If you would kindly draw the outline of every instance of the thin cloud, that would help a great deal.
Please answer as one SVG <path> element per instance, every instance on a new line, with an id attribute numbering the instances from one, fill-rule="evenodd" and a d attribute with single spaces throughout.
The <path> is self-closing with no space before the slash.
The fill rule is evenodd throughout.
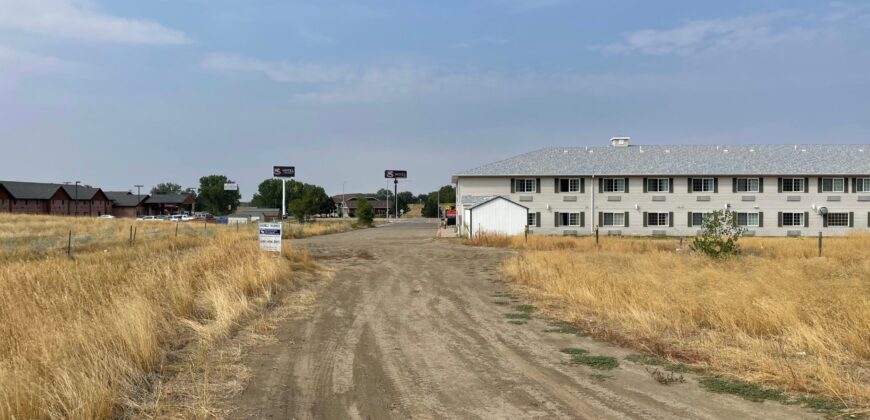
<path id="1" fill-rule="evenodd" d="M 540 9 L 562 4 L 567 2 L 567 0 L 490 0 L 494 3 L 506 7 L 513 12 L 521 13 L 528 12 Z"/>
<path id="2" fill-rule="evenodd" d="M 460 49 L 465 49 L 478 47 L 485 46 L 495 46 L 508 44 L 509 40 L 504 38 L 490 37 L 482 37 L 461 41 L 450 45 L 451 48 Z"/>
<path id="3" fill-rule="evenodd" d="M 61 71 L 71 69 L 74 65 L 57 57 L 32 53 L 11 48 L 0 45 L 0 69 L 3 73 L 14 72 L 36 72 Z"/>
<path id="4" fill-rule="evenodd" d="M 108 15 L 70 0 L 0 0 L 0 29 L 5 29 L 90 42 L 124 44 L 161 45 L 175 45 L 189 43 L 189 39 L 183 32 L 171 29 L 152 21 L 117 17 Z"/>
<path id="5" fill-rule="evenodd" d="M 650 29 L 623 34 L 624 42 L 592 48 L 608 54 L 623 54 L 635 52 L 648 55 L 680 55 L 685 56 L 697 54 L 770 46 L 781 42 L 799 39 L 808 40 L 814 36 L 814 31 L 797 27 L 777 30 L 774 25 L 776 20 L 782 16 L 776 15 L 760 15 L 736 18 L 691 21 L 676 27 L 662 30 Z"/>
<path id="6" fill-rule="evenodd" d="M 305 30 L 298 30 L 298 36 L 309 44 L 314 45 L 332 45 L 336 43 L 335 39 L 327 35 L 317 32 Z"/>
<path id="7" fill-rule="evenodd" d="M 359 77 L 354 72 L 342 67 L 305 63 L 292 63 L 284 61 L 272 62 L 235 54 L 227 54 L 220 53 L 207 55 L 202 62 L 203 67 L 211 70 L 248 72 L 261 74 L 276 82 L 305 84 L 347 82 Z"/>

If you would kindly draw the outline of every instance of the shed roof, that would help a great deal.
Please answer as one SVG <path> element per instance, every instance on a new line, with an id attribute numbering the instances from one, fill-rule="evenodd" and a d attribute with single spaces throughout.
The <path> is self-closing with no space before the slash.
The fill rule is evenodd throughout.
<path id="1" fill-rule="evenodd" d="M 61 184 L 12 181 L 0 181 L 9 193 L 16 199 L 48 200 L 61 188 Z"/>
<path id="2" fill-rule="evenodd" d="M 870 175 L 870 145 L 850 144 L 821 144 L 789 145 L 757 144 L 753 145 L 633 145 L 625 147 L 552 147 L 540 149 L 459 173 L 454 177 L 477 176 L 548 176 L 571 175 L 584 176 L 635 175 Z"/>
<path id="3" fill-rule="evenodd" d="M 502 196 L 462 196 L 462 202 L 466 209 L 471 209 L 479 207 L 499 199 L 504 200 L 521 208 L 528 209 L 527 207 L 522 205 Z"/>

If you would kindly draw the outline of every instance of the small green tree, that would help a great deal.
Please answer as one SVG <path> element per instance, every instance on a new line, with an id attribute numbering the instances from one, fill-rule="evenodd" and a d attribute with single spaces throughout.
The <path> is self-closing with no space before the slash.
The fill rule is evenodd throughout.
<path id="1" fill-rule="evenodd" d="M 718 210 L 705 215 L 700 235 L 695 238 L 691 246 L 692 250 L 703 253 L 709 257 L 722 259 L 740 253 L 740 249 L 737 243 L 739 239 L 745 232 L 745 228 L 738 226 L 735 213 L 723 210 Z"/>
<path id="2" fill-rule="evenodd" d="M 362 197 L 357 200 L 357 204 L 356 215 L 358 219 L 359 224 L 366 226 L 370 226 L 373 224 L 374 214 L 374 208 L 368 201 L 365 197 Z"/>

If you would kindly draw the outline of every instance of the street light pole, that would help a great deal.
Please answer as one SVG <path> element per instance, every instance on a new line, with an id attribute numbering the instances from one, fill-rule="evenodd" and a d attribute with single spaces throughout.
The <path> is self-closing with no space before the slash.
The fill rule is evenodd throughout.
<path id="1" fill-rule="evenodd" d="M 346 208 L 345 191 L 345 187 L 346 181 L 342 181 L 342 200 L 340 210 L 340 218 L 344 218 L 345 217 L 344 212 L 345 206 Z"/>
<path id="2" fill-rule="evenodd" d="M 78 199 L 78 187 L 81 182 L 79 181 L 75 181 L 75 203 L 76 215 L 77 217 L 79 212 Z"/>
<path id="3" fill-rule="evenodd" d="M 137 185 L 133 185 L 137 188 L 137 195 L 136 214 L 137 219 L 139 216 L 139 207 L 141 200 L 141 195 L 140 188 L 144 186 L 145 185 L 138 184 Z"/>

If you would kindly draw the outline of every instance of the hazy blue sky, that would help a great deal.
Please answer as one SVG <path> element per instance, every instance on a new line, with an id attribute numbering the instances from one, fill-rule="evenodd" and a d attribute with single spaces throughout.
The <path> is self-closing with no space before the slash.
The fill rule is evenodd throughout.
<path id="1" fill-rule="evenodd" d="M 630 135 L 637 144 L 722 143 L 869 143 L 870 129 L 870 5 L 861 1 L 726 0 L 620 1 L 523 0 L 416 1 L 98 0 L 0 0 L 0 179 L 51 181 L 77 180 L 115 190 L 169 181 L 196 187 L 198 176 L 220 172 L 238 181 L 247 199 L 274 164 L 295 164 L 300 180 L 321 184 L 331 193 L 340 193 L 344 180 L 350 193 L 389 185 L 381 178 L 386 168 L 409 169 L 411 179 L 401 188 L 423 193 L 448 182 L 452 173 L 544 146 L 603 145 L 613 135 Z"/>

